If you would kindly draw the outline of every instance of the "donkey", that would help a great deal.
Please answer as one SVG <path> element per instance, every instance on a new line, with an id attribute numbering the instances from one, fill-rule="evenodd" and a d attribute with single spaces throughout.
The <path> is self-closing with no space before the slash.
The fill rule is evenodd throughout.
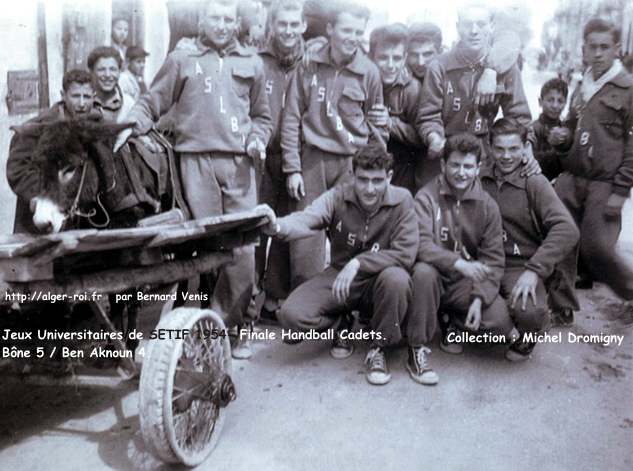
<path id="1" fill-rule="evenodd" d="M 166 153 L 149 153 L 139 141 L 131 140 L 129 144 L 114 152 L 112 146 L 117 135 L 133 125 L 108 123 L 88 119 L 77 119 L 27 125 L 14 129 L 19 133 L 32 133 L 39 137 L 32 154 L 34 163 L 39 169 L 41 185 L 40 194 L 31 203 L 34 224 L 39 230 L 56 232 L 72 228 L 115 228 L 135 226 L 140 219 L 159 213 L 174 203 L 174 176 L 169 174 L 173 167 L 169 165 Z"/>

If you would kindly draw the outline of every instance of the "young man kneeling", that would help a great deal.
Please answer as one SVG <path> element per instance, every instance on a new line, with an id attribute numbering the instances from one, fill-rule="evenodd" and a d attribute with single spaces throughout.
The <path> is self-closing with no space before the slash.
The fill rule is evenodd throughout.
<path id="1" fill-rule="evenodd" d="M 544 282 L 552 275 L 555 265 L 561 262 L 574 248 L 579 239 L 579 232 L 571 216 L 544 175 L 520 176 L 520 166 L 525 150 L 528 132 L 527 128 L 512 118 L 500 118 L 491 128 L 491 144 L 494 166 L 482 170 L 480 177 L 483 187 L 498 204 L 502 216 L 505 257 L 505 269 L 501 282 L 501 295 L 508 300 L 512 317 L 523 337 L 508 350 L 505 357 L 511 361 L 520 361 L 528 358 L 536 344 L 530 334 L 542 331 L 548 315 L 547 294 Z M 577 300 L 574 305 L 562 307 L 578 310 Z"/>
<path id="2" fill-rule="evenodd" d="M 292 292 L 280 309 L 279 319 L 283 327 L 299 332 L 328 330 L 341 318 L 330 353 L 336 358 L 346 358 L 352 354 L 353 346 L 348 339 L 349 323 L 347 313 L 356 309 L 371 312 L 370 329 L 371 347 L 367 356 L 367 380 L 372 384 L 386 384 L 390 379 L 384 349 L 400 342 L 403 336 L 402 326 L 412 295 L 412 285 L 409 272 L 414 262 L 419 241 L 412 197 L 408 191 L 391 185 L 393 157 L 380 146 L 369 146 L 359 150 L 353 157 L 353 180 L 328 190 L 304 210 L 276 220 L 272 214 L 271 221 L 265 232 L 288 241 L 311 235 L 316 231 L 327 229 L 331 242 L 331 265 L 324 271 L 304 283 Z M 437 384 L 437 375 L 427 366 L 426 355 L 429 350 L 421 344 L 411 343 L 407 366 L 413 379 L 424 384 Z M 408 328 L 408 339 L 414 338 Z"/>
<path id="3" fill-rule="evenodd" d="M 481 155 L 481 143 L 474 135 L 464 133 L 451 136 L 444 147 L 441 164 L 441 174 L 418 192 L 415 198 L 415 207 L 419 225 L 420 241 L 418 256 L 413 272 L 414 295 L 411 306 L 412 318 L 435 322 L 440 308 L 448 315 L 444 327 L 441 349 L 450 353 L 461 353 L 464 348 L 460 339 L 466 337 L 472 342 L 515 341 L 519 336 L 511 318 L 505 300 L 498 294 L 504 267 L 504 254 L 501 217 L 497 205 L 483 189 L 478 178 Z M 435 332 L 435 326 L 429 324 L 426 333 L 428 342 Z M 472 335 L 458 333 L 457 329 L 471 331 Z"/>

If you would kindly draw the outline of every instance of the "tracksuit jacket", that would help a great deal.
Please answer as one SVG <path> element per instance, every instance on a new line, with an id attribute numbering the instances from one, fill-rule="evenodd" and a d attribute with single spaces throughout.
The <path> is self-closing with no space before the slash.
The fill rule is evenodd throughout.
<path id="1" fill-rule="evenodd" d="M 149 91 L 141 97 L 130 112 L 131 116 L 139 120 L 142 133 L 147 132 L 158 118 L 174 107 L 173 121 L 175 125 L 175 150 L 179 152 L 196 153 L 221 152 L 244 155 L 247 144 L 257 137 L 266 145 L 269 141 L 272 129 L 270 109 L 265 89 L 265 78 L 262 60 L 256 53 L 242 46 L 235 39 L 220 52 L 205 45 L 197 38 L 197 50 L 187 49 L 177 49 L 170 53 L 154 79 Z"/>
<path id="2" fill-rule="evenodd" d="M 309 236 L 320 230 L 327 229 L 331 243 L 331 265 L 338 270 L 342 269 L 352 258 L 356 258 L 360 263 L 359 275 L 371 276 L 376 275 L 388 267 L 398 266 L 410 271 L 416 257 L 419 237 L 416 218 L 413 209 L 413 200 L 409 192 L 405 189 L 389 185 L 379 206 L 373 213 L 369 214 L 361 207 L 352 184 L 348 183 L 333 188 L 324 193 L 304 210 L 287 216 L 278 220 L 281 228 L 279 236 L 287 241 Z"/>
<path id="3" fill-rule="evenodd" d="M 287 98 L 287 92 L 290 81 L 295 71 L 303 56 L 303 52 L 304 46 L 302 41 L 299 45 L 300 51 L 295 55 L 287 59 L 287 63 L 282 63 L 283 58 L 279 57 L 279 54 L 270 41 L 260 53 L 264 67 L 264 71 L 266 79 L 265 84 L 265 92 L 268 98 L 273 126 L 271 139 L 268 144 L 267 151 L 268 154 L 281 154 L 281 122 Z"/>
<path id="4" fill-rule="evenodd" d="M 422 98 L 417 120 L 417 128 L 425 144 L 429 144 L 428 135 L 433 132 L 448 137 L 461 132 L 470 132 L 482 136 L 487 133 L 487 129 L 492 125 L 500 106 L 504 116 L 515 118 L 530 129 L 532 119 L 523 88 L 520 72 L 515 63 L 508 72 L 498 75 L 497 80 L 497 93 L 493 104 L 479 107 L 481 122 L 475 121 L 474 97 L 478 80 L 481 76 L 484 66 L 483 60 L 473 63 L 466 58 L 461 47 L 458 45 L 451 50 L 439 56 L 428 65 L 422 90 Z M 529 141 L 533 141 L 532 134 Z"/>
<path id="5" fill-rule="evenodd" d="M 548 137 L 551 130 L 555 127 L 563 126 L 561 119 L 553 120 L 547 117 L 542 113 L 537 120 L 532 123 L 535 137 L 535 141 L 533 149 L 534 156 L 539 163 L 543 174 L 550 180 L 556 178 L 562 171 L 562 161 L 567 154 L 567 150 L 570 143 L 566 143 L 556 146 L 552 146 L 548 141 Z"/>
<path id="6" fill-rule="evenodd" d="M 582 107 L 580 97 L 581 84 L 576 89 L 572 97 L 570 113 L 566 124 L 574 133 L 574 140 L 567 157 L 563 159 L 563 168 L 574 175 L 589 179 L 614 183 L 612 193 L 627 197 L 633 184 L 633 77 L 626 72 L 622 72 L 607 83 Z"/>
<path id="7" fill-rule="evenodd" d="M 579 231 L 572 217 L 556 194 L 546 177 L 542 175 L 534 175 L 526 178 L 520 175 L 520 168 L 508 175 L 501 175 L 493 168 L 482 170 L 480 177 L 483 187 L 497 203 L 501 213 L 504 232 L 503 236 L 506 262 L 506 267 L 522 267 L 536 273 L 541 279 L 546 280 L 552 273 L 556 264 L 562 261 L 567 254 L 574 248 L 579 239 Z"/>
<path id="8" fill-rule="evenodd" d="M 502 224 L 498 206 L 483 188 L 478 178 L 460 199 L 456 198 L 442 174 L 420 190 L 415 197 L 415 210 L 417 214 L 420 240 L 417 260 L 433 265 L 444 277 L 457 281 L 461 276 L 454 268 L 455 262 L 460 258 L 482 262 L 492 269 L 491 277 L 480 283 L 473 282 L 471 298 L 480 297 L 484 306 L 490 305 L 498 294 L 501 279 L 504 272 L 505 262 L 502 234 Z"/>
<path id="9" fill-rule="evenodd" d="M 323 151 L 344 156 L 352 156 L 359 147 L 367 143 L 370 132 L 366 118 L 368 112 L 375 104 L 383 104 L 383 93 L 380 74 L 377 68 L 365 54 L 358 50 L 351 62 L 339 69 L 331 62 L 329 45 L 316 52 L 308 68 L 300 64 L 295 75 L 291 79 L 282 120 L 281 141 L 284 173 L 301 172 L 301 144 L 311 145 Z"/>

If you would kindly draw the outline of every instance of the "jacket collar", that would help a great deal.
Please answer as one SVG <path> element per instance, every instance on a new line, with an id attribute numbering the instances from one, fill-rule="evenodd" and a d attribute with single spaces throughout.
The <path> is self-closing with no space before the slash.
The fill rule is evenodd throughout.
<path id="1" fill-rule="evenodd" d="M 191 50 L 190 55 L 195 56 L 202 56 L 212 51 L 216 52 L 219 56 L 223 57 L 231 55 L 237 55 L 246 57 L 253 55 L 253 52 L 242 46 L 234 37 L 222 50 L 218 50 L 211 46 L 204 43 L 199 35 L 195 41 L 196 51 Z"/>
<path id="2" fill-rule="evenodd" d="M 557 126 L 561 124 L 561 120 L 559 119 L 554 120 L 548 117 L 543 113 L 541 113 L 538 119 L 538 121 L 545 125 L 550 126 Z"/>
<path id="3" fill-rule="evenodd" d="M 460 201 L 473 200 L 483 200 L 483 191 L 479 178 L 476 178 L 472 185 L 465 192 Z M 446 180 L 443 174 L 438 177 L 439 194 L 445 196 L 450 196 L 455 199 L 457 199 L 452 189 Z"/>
<path id="4" fill-rule="evenodd" d="M 357 75 L 364 75 L 367 71 L 369 60 L 359 48 L 350 62 L 345 65 L 344 68 Z M 323 47 L 314 54 L 313 61 L 317 63 L 326 64 L 336 68 L 336 67 L 331 58 L 331 47 L 328 45 Z"/>
<path id="5" fill-rule="evenodd" d="M 283 67 L 289 69 L 293 68 L 304 56 L 305 46 L 303 39 L 300 38 L 296 49 L 292 54 L 285 56 L 281 54 L 274 44 L 274 40 L 271 36 L 259 53 L 271 57 L 279 64 Z"/>
<path id="6" fill-rule="evenodd" d="M 398 194 L 398 192 L 393 185 L 389 184 L 381 201 L 376 210 L 385 207 L 389 207 L 396 206 L 402 202 L 404 198 L 402 194 Z M 363 211 L 365 211 L 358 199 L 354 187 L 353 183 L 346 183 L 343 187 L 343 197 L 344 201 L 352 203 Z"/>
<path id="7" fill-rule="evenodd" d="M 409 71 L 407 67 L 403 67 L 393 84 L 386 87 L 388 89 L 394 88 L 398 86 L 405 87 L 410 81 L 414 79 L 411 72 Z"/>
<path id="8" fill-rule="evenodd" d="M 482 181 L 489 179 L 494 181 L 500 184 L 507 183 L 521 189 L 527 189 L 527 178 L 522 176 L 521 175 L 522 166 L 520 166 L 509 174 L 505 175 L 500 173 L 497 169 L 496 165 L 492 165 L 492 166 L 484 168 L 483 167 L 480 173 L 480 178 Z"/>
<path id="9" fill-rule="evenodd" d="M 466 56 L 460 43 L 459 43 L 449 51 L 444 54 L 444 58 L 445 68 L 447 71 L 452 70 L 465 68 L 470 67 L 483 67 L 483 63 L 485 59 L 485 54 L 481 59 L 474 61 L 469 60 Z"/>
<path id="10" fill-rule="evenodd" d="M 118 85 L 116 85 L 114 95 L 103 101 L 95 94 L 94 102 L 96 107 L 107 110 L 112 111 L 118 111 L 122 107 L 123 103 L 123 96 Z"/>
<path id="11" fill-rule="evenodd" d="M 624 70 L 623 70 L 607 83 L 612 83 L 617 86 L 621 88 L 628 88 L 633 86 L 633 76 L 632 76 Z"/>

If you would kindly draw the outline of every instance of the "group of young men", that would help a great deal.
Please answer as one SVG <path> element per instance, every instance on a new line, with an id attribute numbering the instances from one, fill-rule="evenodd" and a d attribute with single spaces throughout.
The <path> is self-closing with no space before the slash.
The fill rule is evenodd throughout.
<path id="1" fill-rule="evenodd" d="M 368 54 L 361 49 L 370 10 L 352 3 L 338 3 L 327 22 L 327 39 L 305 43 L 302 37 L 307 27 L 301 0 L 277 0 L 269 12 L 270 40 L 261 52 L 245 47 L 237 41 L 238 11 L 234 0 L 210 0 L 200 15 L 200 36 L 170 53 L 146 93 L 141 94 L 125 119 L 135 122 L 134 134 L 143 135 L 169 112 L 186 200 L 195 218 L 259 208 L 270 220 L 264 231 L 272 240 L 240 252 L 235 263 L 218 270 L 211 306 L 222 314 L 229 326 L 251 324 L 259 318 L 251 299 L 260 289 L 266 294 L 262 314 L 276 317 L 283 327 L 298 332 L 336 329 L 330 354 L 338 359 L 351 356 L 352 310 L 368 328 L 367 381 L 383 385 L 390 380 L 386 351 L 404 343 L 409 347 L 405 367 L 416 383 L 437 384 L 438 376 L 428 363 L 429 345 L 440 326 L 442 351 L 462 353 L 464 331 L 486 340 L 493 337 L 509 345 L 506 356 L 511 361 L 527 359 L 535 346 L 523 336 L 546 328 L 552 311 L 558 323 L 570 324 L 578 307 L 574 289 L 578 253 L 588 261 L 592 277 L 606 281 L 623 299 L 633 299 L 633 273 L 613 252 L 620 227 L 622 206 L 633 183 L 633 81 L 618 62 L 619 33 L 608 21 L 590 20 L 583 33 L 584 52 L 589 68 L 572 99 L 568 120 L 559 119 L 568 97 L 565 83 L 556 79 L 545 83 L 539 99 L 544 113 L 533 124 L 516 61 L 507 64 L 493 54 L 505 36 L 495 34 L 491 9 L 476 3 L 460 9 L 457 25 L 459 40 L 448 52 L 442 52 L 442 33 L 434 24 L 388 25 L 371 31 Z M 95 89 L 95 102 L 104 114 L 117 110 L 117 98 L 103 92 L 118 87 L 102 57 L 88 61 Z M 36 181 L 24 184 L 24 155 L 10 160 L 9 182 L 26 205 Z M 72 114 L 93 106 L 75 104 L 72 84 L 64 84 L 64 108 Z M 238 341 L 232 350 L 235 358 L 248 358 L 253 354 L 247 341 Z M 118 55 L 104 58 L 113 69 L 121 63 Z M 326 234 L 330 242 L 330 261 L 326 269 Z"/>

